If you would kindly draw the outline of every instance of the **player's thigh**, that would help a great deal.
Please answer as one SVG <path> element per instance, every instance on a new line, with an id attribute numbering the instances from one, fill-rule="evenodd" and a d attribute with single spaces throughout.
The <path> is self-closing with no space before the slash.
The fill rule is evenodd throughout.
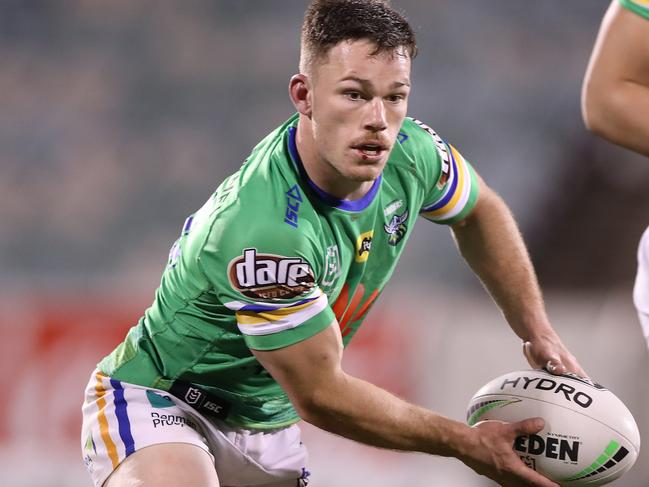
<path id="1" fill-rule="evenodd" d="M 213 464 L 213 460 L 207 452 L 198 446 L 187 443 L 167 443 L 152 445 L 141 449 L 135 452 L 123 461 L 107 480 L 103 487 L 144 487 L 148 486 L 163 487 L 176 487 L 181 485 L 185 487 L 219 487 L 218 477 Z"/>

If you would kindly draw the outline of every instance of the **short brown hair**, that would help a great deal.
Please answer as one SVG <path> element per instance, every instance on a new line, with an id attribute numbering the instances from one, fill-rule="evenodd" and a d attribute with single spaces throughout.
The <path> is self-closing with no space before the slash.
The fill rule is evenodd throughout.
<path id="1" fill-rule="evenodd" d="M 414 32 L 404 16 L 395 10 L 384 0 L 314 0 L 306 10 L 301 37 L 300 71 L 305 72 L 316 60 L 325 56 L 331 48 L 343 41 L 367 39 L 377 47 L 373 54 L 393 51 L 399 48 L 404 48 L 407 54 L 412 58 L 417 54 L 417 48 Z"/>

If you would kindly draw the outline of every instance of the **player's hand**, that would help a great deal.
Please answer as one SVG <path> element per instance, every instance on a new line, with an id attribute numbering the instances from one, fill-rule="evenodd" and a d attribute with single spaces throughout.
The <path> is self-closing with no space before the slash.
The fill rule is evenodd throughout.
<path id="1" fill-rule="evenodd" d="M 524 354 L 530 365 L 534 368 L 544 368 L 554 375 L 561 375 L 567 373 L 572 373 L 584 378 L 589 377 L 572 354 L 567 349 L 556 334 L 538 336 L 523 343 L 523 348 Z"/>
<path id="2" fill-rule="evenodd" d="M 513 444 L 516 437 L 533 434 L 543 429 L 544 423 L 542 418 L 533 418 L 515 423 L 508 423 L 489 420 L 478 423 L 472 429 L 474 443 L 465 456 L 460 458 L 465 464 L 480 474 L 488 477 L 504 487 L 559 487 L 559 485 L 543 476 L 523 463 L 513 449 Z"/>

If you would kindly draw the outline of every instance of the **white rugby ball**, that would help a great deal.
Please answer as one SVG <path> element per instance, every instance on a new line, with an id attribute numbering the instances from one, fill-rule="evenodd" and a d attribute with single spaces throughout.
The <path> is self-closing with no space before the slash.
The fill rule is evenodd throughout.
<path id="1" fill-rule="evenodd" d="M 545 421 L 544 429 L 537 434 L 516 438 L 513 448 L 527 465 L 563 486 L 597 486 L 606 484 L 618 478 L 631 468 L 638 456 L 640 445 L 640 435 L 634 418 L 625 405 L 611 392 L 600 385 L 571 374 L 559 376 L 553 375 L 543 370 L 525 370 L 512 372 L 501 376 L 484 385 L 471 399 L 467 412 L 467 423 L 471 426 L 485 420 L 495 420 L 514 422 L 533 417 L 542 417 Z"/>

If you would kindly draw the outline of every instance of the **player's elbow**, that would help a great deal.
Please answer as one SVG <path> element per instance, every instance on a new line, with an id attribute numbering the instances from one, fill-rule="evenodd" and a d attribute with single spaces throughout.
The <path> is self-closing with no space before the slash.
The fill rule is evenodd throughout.
<path id="1" fill-rule="evenodd" d="M 293 405 L 301 418 L 305 421 L 316 426 L 327 430 L 331 428 L 331 423 L 336 420 L 338 407 L 337 406 L 341 399 L 334 381 L 326 384 L 316 385 L 298 395 L 291 398 Z"/>
<path id="2" fill-rule="evenodd" d="M 618 118 L 617 114 L 621 108 L 621 102 L 618 87 L 613 85 L 605 85 L 586 80 L 582 91 L 581 104 L 582 118 L 587 129 L 594 134 L 609 140 L 615 137 L 615 131 L 616 127 L 612 121 Z"/>
<path id="3" fill-rule="evenodd" d="M 607 96 L 604 90 L 599 90 L 587 81 L 584 85 L 582 92 L 581 103 L 581 107 L 582 117 L 585 125 L 588 130 L 598 135 L 602 136 L 606 126 L 605 121 L 606 106 L 608 103 Z"/>
<path id="4" fill-rule="evenodd" d="M 330 400 L 327 394 L 320 391 L 314 390 L 309 393 L 293 399 L 293 404 L 300 417 L 305 421 L 321 428 L 331 414 Z"/>
<path id="5" fill-rule="evenodd" d="M 326 408 L 311 397 L 307 398 L 301 398 L 297 401 L 293 400 L 293 405 L 301 419 L 315 426 L 322 428 L 326 417 L 327 417 Z"/>
<path id="6" fill-rule="evenodd" d="M 582 116 L 583 121 L 586 129 L 593 133 L 600 135 L 599 133 L 601 122 L 597 112 L 595 110 L 592 105 L 584 101 L 581 108 Z"/>

